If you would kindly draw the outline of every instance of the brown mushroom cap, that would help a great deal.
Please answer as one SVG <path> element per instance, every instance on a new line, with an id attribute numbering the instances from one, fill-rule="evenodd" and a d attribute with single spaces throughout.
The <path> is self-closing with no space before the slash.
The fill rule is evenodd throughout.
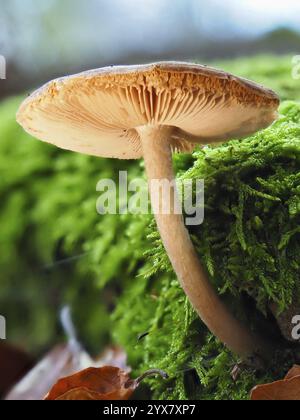
<path id="1" fill-rule="evenodd" d="M 221 71 L 200 65 L 176 62 L 162 62 L 147 65 L 111 67 L 90 71 L 52 81 L 34 93 L 21 105 L 17 119 L 27 132 L 41 140 L 54 144 L 62 148 L 92 155 L 125 159 L 133 159 L 142 157 L 142 147 L 136 128 L 145 125 L 162 125 L 174 127 L 170 140 L 173 151 L 192 151 L 195 143 L 204 144 L 236 138 L 244 137 L 268 126 L 276 119 L 279 99 L 275 93 L 256 84 Z"/>

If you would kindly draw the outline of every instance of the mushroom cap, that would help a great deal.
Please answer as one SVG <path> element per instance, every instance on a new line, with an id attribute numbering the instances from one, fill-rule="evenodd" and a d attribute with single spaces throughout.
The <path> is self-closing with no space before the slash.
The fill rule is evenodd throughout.
<path id="1" fill-rule="evenodd" d="M 200 65 L 180 62 L 162 62 L 146 65 L 110 67 L 89 71 L 51 81 L 25 100 L 18 111 L 17 120 L 27 132 L 41 140 L 51 143 L 62 148 L 91 155 L 124 159 L 134 159 L 142 157 L 142 147 L 137 128 L 146 125 L 162 125 L 174 127 L 170 140 L 172 151 L 191 152 L 197 143 L 204 144 L 247 136 L 270 125 L 277 117 L 279 98 L 274 92 L 254 83 L 215 69 Z"/>

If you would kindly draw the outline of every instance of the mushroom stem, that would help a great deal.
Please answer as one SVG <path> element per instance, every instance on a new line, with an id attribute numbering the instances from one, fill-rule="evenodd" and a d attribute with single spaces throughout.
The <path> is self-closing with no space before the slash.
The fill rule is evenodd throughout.
<path id="1" fill-rule="evenodd" d="M 172 128 L 164 126 L 142 126 L 137 129 L 141 139 L 146 170 L 148 178 L 152 207 L 159 210 L 155 215 L 157 224 L 164 246 L 183 289 L 197 313 L 212 333 L 219 339 L 232 351 L 242 357 L 246 358 L 263 352 L 264 345 L 261 340 L 235 318 L 220 299 L 211 284 L 206 273 L 202 267 L 187 230 L 185 226 L 182 214 L 175 214 L 174 210 L 180 205 L 176 187 L 170 189 L 170 201 L 172 205 L 168 215 L 161 211 L 163 204 L 160 199 L 157 188 L 153 188 L 153 180 L 166 180 L 174 184 L 174 173 L 172 165 L 172 159 L 171 140 Z"/>

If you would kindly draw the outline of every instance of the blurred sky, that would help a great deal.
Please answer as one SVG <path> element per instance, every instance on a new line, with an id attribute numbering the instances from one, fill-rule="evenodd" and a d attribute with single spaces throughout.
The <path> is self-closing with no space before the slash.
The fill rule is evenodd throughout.
<path id="1" fill-rule="evenodd" d="M 212 0 L 207 2 L 193 1 L 200 7 L 195 7 L 199 15 L 197 15 L 200 22 L 205 26 L 205 20 L 207 25 L 206 29 L 211 33 L 218 30 L 219 24 L 225 30 L 228 35 L 239 34 L 242 36 L 258 36 L 264 33 L 280 27 L 285 27 L 300 31 L 300 0 L 285 0 L 281 1 L 275 0 Z M 212 5 L 207 9 L 202 9 L 200 5 L 206 3 Z M 217 12 L 214 19 L 214 12 Z"/>
<path id="2" fill-rule="evenodd" d="M 78 62 L 106 64 L 118 63 L 138 53 L 146 57 L 150 54 L 160 56 L 167 52 L 197 50 L 213 40 L 218 41 L 252 39 L 279 27 L 285 27 L 300 31 L 300 0 L 163 0 L 0 0 L 0 53 L 24 68 L 29 68 L 33 71 L 38 68 L 65 67 Z"/>

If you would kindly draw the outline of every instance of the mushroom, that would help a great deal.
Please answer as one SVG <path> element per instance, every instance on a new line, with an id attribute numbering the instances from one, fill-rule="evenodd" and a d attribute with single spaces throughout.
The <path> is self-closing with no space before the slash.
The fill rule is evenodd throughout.
<path id="1" fill-rule="evenodd" d="M 196 145 L 244 137 L 268 126 L 276 119 L 279 100 L 275 93 L 251 82 L 212 68 L 195 64 L 175 62 L 163 62 L 146 65 L 111 67 L 84 72 L 80 74 L 55 80 L 38 90 L 21 105 L 17 119 L 27 132 L 40 139 L 65 149 L 97 156 L 124 159 L 144 158 L 146 171 L 149 182 L 151 202 L 154 208 L 160 208 L 157 195 L 151 188 L 152 180 L 175 180 L 172 165 L 172 152 L 191 152 Z M 175 272 L 190 302 L 210 331 L 235 353 L 245 358 L 263 351 L 262 341 L 234 317 L 217 295 L 200 263 L 181 214 L 172 211 L 167 214 L 159 210 L 155 216 L 160 235 Z M 175 208 L 180 203 L 174 187 L 171 193 Z"/>

